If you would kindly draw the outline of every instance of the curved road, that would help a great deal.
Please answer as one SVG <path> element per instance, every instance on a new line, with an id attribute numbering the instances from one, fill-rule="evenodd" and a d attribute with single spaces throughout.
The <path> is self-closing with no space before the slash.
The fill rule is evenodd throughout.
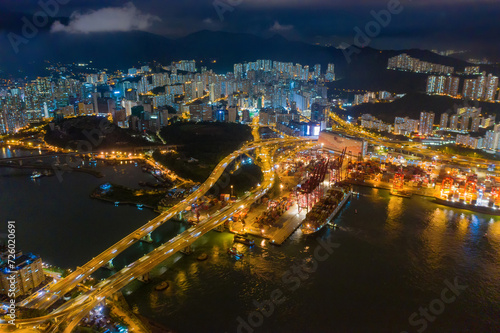
<path id="1" fill-rule="evenodd" d="M 51 285 L 21 303 L 22 306 L 29 306 L 42 309 L 47 308 L 84 279 L 116 256 L 132 244 L 155 229 L 191 204 L 212 187 L 229 164 L 237 157 L 254 149 L 276 144 L 286 144 L 308 140 L 295 138 L 293 139 L 274 139 L 251 143 L 232 153 L 219 163 L 205 183 L 182 202 L 163 213 L 123 239 L 93 259 L 59 282 Z M 96 289 L 72 301 L 66 303 L 48 316 L 26 320 L 18 320 L 17 324 L 26 327 L 43 323 L 50 319 L 66 316 L 70 313 L 85 313 L 89 312 L 82 310 L 82 306 L 92 309 L 95 304 L 100 302 L 101 293 L 118 291 L 122 283 L 127 284 L 131 279 L 142 274 L 135 274 L 132 278 L 120 279 L 130 268 L 132 274 L 144 271 L 144 264 L 133 267 L 137 262 L 112 276 L 114 283 L 104 289 L 105 285 L 99 284 Z M 194 242 L 198 237 L 225 221 L 221 215 L 229 216 L 249 203 L 258 199 L 272 186 L 273 174 L 269 172 L 271 167 L 266 157 L 266 169 L 264 173 L 266 181 L 269 178 L 269 182 L 265 181 L 257 190 L 242 199 L 240 205 L 232 205 L 209 220 L 197 226 L 196 233 L 192 228 L 171 240 L 169 244 L 173 242 L 172 254 Z M 138 262 L 143 261 L 156 266 L 159 262 L 144 256 Z M 155 252 L 162 251 L 166 245 L 161 245 Z M 102 283 L 107 284 L 111 283 L 109 279 Z M 186 232 L 193 233 L 187 236 Z M 166 251 L 163 255 L 169 255 Z M 179 244 L 176 240 L 181 239 Z"/>

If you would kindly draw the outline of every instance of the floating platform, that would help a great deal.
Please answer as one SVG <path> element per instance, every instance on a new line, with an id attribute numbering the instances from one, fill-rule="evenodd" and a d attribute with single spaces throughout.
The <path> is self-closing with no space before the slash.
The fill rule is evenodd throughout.
<path id="1" fill-rule="evenodd" d="M 412 197 L 412 193 L 410 192 L 395 192 L 391 190 L 390 193 L 391 195 L 405 198 L 410 198 Z"/>
<path id="2" fill-rule="evenodd" d="M 301 224 L 305 216 L 304 214 L 298 214 L 298 208 L 294 207 L 285 212 L 280 218 L 283 222 L 281 227 L 266 236 L 270 241 L 273 244 L 277 245 L 281 245 Z"/>

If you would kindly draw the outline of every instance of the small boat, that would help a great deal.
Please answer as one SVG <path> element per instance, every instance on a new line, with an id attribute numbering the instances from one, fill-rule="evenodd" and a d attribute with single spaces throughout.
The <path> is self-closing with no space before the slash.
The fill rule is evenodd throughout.
<path id="1" fill-rule="evenodd" d="M 256 245 L 255 244 L 254 240 L 251 239 L 238 234 L 234 236 L 234 242 L 236 242 L 240 243 L 250 246 Z"/>
<path id="2" fill-rule="evenodd" d="M 155 290 L 157 291 L 161 291 L 167 289 L 169 287 L 169 283 L 165 281 L 164 281 L 159 284 L 160 285 L 155 286 Z"/>
<path id="3" fill-rule="evenodd" d="M 42 175 L 40 172 L 36 171 L 34 171 L 31 176 L 32 179 L 35 179 L 41 177 Z"/>
<path id="4" fill-rule="evenodd" d="M 204 261 L 208 259 L 208 255 L 205 253 L 203 253 L 197 257 L 197 260 L 200 261 Z"/>
<path id="5" fill-rule="evenodd" d="M 233 247 L 228 249 L 228 254 L 229 254 L 238 258 L 242 257 L 244 255 L 235 248 L 237 247 Z"/>

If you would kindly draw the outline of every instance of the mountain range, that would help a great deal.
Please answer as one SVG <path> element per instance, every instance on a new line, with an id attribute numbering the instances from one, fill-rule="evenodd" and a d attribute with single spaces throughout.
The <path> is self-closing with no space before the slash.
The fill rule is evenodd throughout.
<path id="1" fill-rule="evenodd" d="M 32 75 L 41 73 L 48 64 L 44 61 L 64 63 L 91 63 L 94 67 L 100 69 L 105 68 L 109 70 L 124 69 L 154 61 L 167 65 L 172 61 L 184 59 L 195 59 L 198 67 L 205 66 L 219 73 L 232 72 L 234 63 L 267 59 L 304 64 L 311 67 L 318 63 L 321 64 L 324 72 L 328 63 L 334 63 L 339 86 L 361 89 L 383 89 L 396 92 L 404 92 L 410 90 L 421 90 L 427 76 L 386 70 L 387 59 L 403 52 L 422 60 L 456 67 L 459 71 L 469 64 L 465 61 L 450 57 L 441 56 L 429 51 L 416 49 L 406 50 L 378 50 L 368 47 L 359 49 L 359 53 L 353 53 L 349 63 L 344 55 L 344 51 L 333 47 L 327 47 L 300 42 L 290 41 L 279 35 L 268 38 L 263 38 L 249 34 L 207 31 L 201 31 L 179 39 L 170 39 L 159 35 L 139 31 L 127 32 L 83 34 L 51 33 L 45 29 L 24 44 L 19 44 L 19 53 L 15 53 L 9 42 L 6 31 L 0 32 L 0 71 L 15 75 L 20 73 Z"/>

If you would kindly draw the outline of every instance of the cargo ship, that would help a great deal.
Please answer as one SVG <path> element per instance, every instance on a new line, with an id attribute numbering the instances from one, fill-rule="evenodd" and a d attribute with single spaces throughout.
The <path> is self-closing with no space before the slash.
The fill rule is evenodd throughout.
<path id="1" fill-rule="evenodd" d="M 352 187 L 347 184 L 339 184 L 328 190 L 326 196 L 319 201 L 306 216 L 301 225 L 301 231 L 306 235 L 315 233 L 322 229 L 326 224 L 331 222 L 338 213 L 349 200 L 352 195 Z"/>
<path id="2" fill-rule="evenodd" d="M 440 198 L 434 198 L 434 201 L 438 204 L 455 208 L 467 210 L 484 214 L 499 216 L 500 212 L 495 206 L 479 206 L 475 204 L 471 203 L 467 203 L 462 200 L 460 201 L 448 200 Z"/>

